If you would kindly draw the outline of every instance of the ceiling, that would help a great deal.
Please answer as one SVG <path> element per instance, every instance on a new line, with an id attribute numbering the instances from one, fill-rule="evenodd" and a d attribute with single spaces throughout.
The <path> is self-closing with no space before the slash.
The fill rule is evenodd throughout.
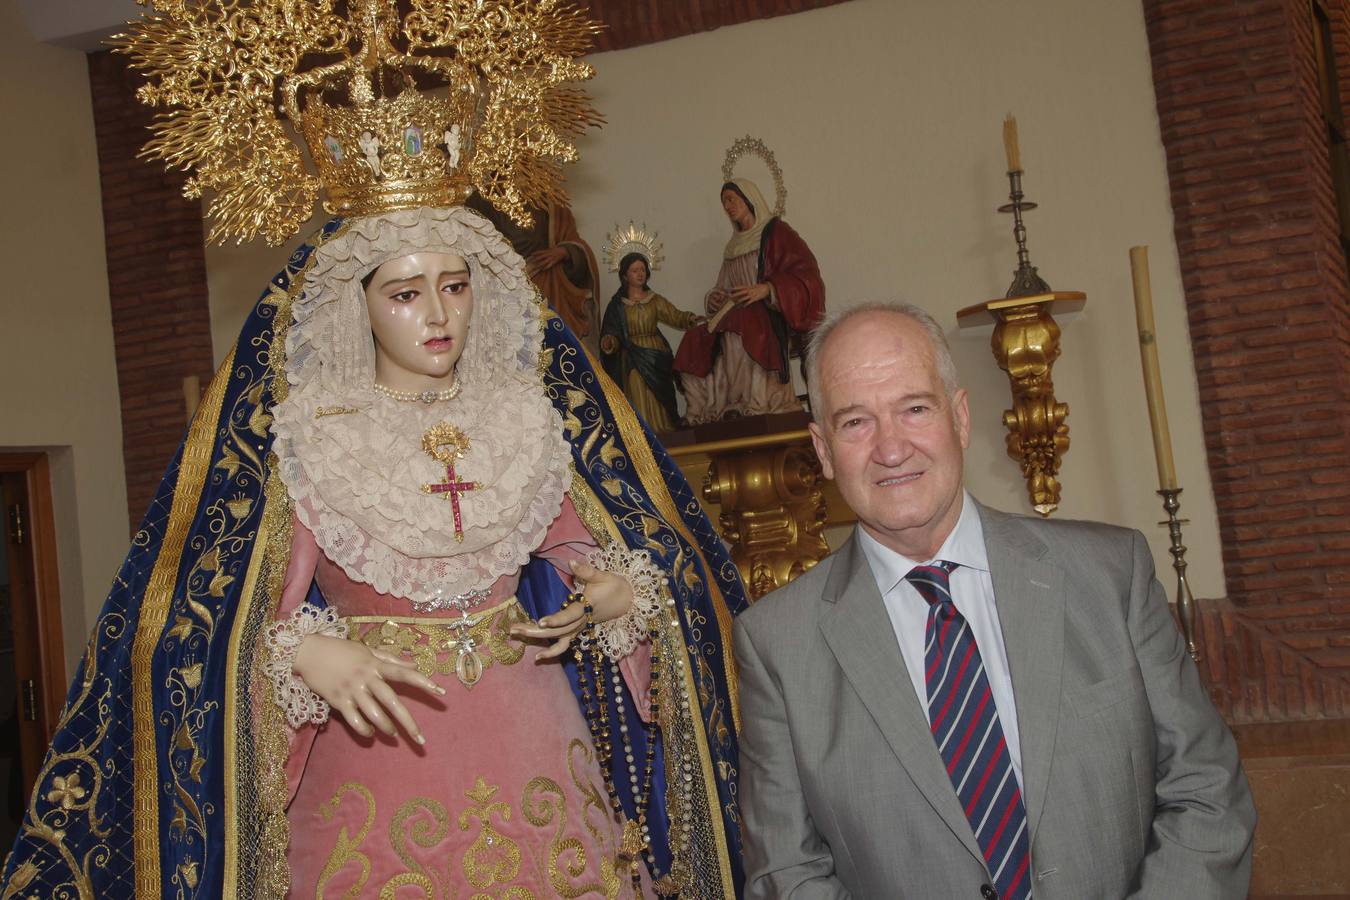
<path id="1" fill-rule="evenodd" d="M 133 0 L 13 0 L 25 19 L 35 40 L 86 51 L 98 49 L 103 39 L 119 30 L 125 22 L 140 15 L 141 7 Z"/>

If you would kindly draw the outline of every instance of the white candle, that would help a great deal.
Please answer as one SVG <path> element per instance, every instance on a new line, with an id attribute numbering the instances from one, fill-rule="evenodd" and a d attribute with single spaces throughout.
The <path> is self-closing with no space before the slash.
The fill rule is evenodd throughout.
<path id="1" fill-rule="evenodd" d="M 1164 491 L 1177 489 L 1177 482 L 1156 346 L 1154 318 L 1146 246 L 1137 246 L 1130 249 L 1130 257 L 1142 368 L 1160 486 Z"/>

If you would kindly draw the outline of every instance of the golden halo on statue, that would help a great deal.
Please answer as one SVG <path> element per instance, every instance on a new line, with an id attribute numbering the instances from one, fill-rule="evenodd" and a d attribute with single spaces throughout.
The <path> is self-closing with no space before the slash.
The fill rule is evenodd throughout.
<path id="1" fill-rule="evenodd" d="M 616 225 L 614 231 L 606 236 L 606 243 L 603 249 L 605 263 L 609 271 L 617 273 L 620 262 L 627 254 L 633 252 L 639 253 L 647 260 L 649 269 L 653 272 L 658 270 L 663 260 L 663 246 L 657 239 L 657 231 L 648 231 L 645 222 L 639 227 L 631 219 L 627 226 L 621 227 Z"/>
<path id="2" fill-rule="evenodd" d="M 736 140 L 727 151 L 722 168 L 723 183 L 730 182 L 734 176 L 734 165 L 742 156 L 751 155 L 759 157 L 769 169 L 773 177 L 775 193 L 775 204 L 772 214 L 778 217 L 784 216 L 787 192 L 784 184 L 781 169 L 777 163 L 773 153 L 767 147 L 762 140 L 747 135 Z"/>

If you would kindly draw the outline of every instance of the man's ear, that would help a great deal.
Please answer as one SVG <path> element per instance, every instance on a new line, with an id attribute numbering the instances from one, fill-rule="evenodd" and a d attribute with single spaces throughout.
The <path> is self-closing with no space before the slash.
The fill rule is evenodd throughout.
<path id="1" fill-rule="evenodd" d="M 958 389 L 952 397 L 952 413 L 962 449 L 970 449 L 970 418 L 968 406 L 968 392 L 964 389 Z"/>
<path id="2" fill-rule="evenodd" d="M 822 467 L 822 472 L 825 478 L 833 480 L 834 475 L 830 450 L 822 428 L 812 421 L 808 427 L 814 449 Z"/>

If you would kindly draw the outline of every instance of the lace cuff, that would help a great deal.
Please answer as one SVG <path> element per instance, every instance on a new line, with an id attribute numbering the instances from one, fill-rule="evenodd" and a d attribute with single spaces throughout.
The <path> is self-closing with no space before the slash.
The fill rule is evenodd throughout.
<path id="1" fill-rule="evenodd" d="M 640 642 L 649 636 L 651 623 L 660 612 L 660 587 L 664 579 L 663 573 L 651 560 L 647 550 L 629 550 L 617 543 L 611 543 L 607 548 L 593 551 L 587 561 L 597 569 L 622 576 L 629 582 L 634 596 L 632 609 L 622 617 L 594 625 L 595 638 L 600 649 L 612 660 L 617 661 L 630 654 Z"/>
<path id="2" fill-rule="evenodd" d="M 286 714 L 289 725 L 296 730 L 308 723 L 321 724 L 328 720 L 330 712 L 328 703 L 312 691 L 293 670 L 293 662 L 300 645 L 307 635 L 318 634 L 345 639 L 348 635 L 348 625 L 340 620 L 336 610 L 332 607 L 322 608 L 305 602 L 286 619 L 275 622 L 267 629 L 266 642 L 271 657 L 264 665 L 264 674 L 273 684 L 276 702 Z"/>

